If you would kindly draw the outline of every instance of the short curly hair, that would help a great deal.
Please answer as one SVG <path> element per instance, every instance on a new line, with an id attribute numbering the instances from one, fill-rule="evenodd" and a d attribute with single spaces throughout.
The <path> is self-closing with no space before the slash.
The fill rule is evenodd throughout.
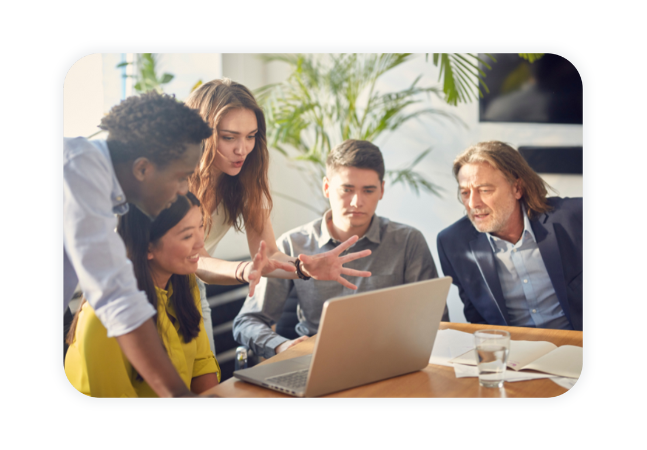
<path id="1" fill-rule="evenodd" d="M 172 96 L 152 91 L 141 95 L 129 97 L 111 109 L 98 127 L 109 132 L 107 140 L 113 162 L 125 162 L 132 161 L 140 157 L 145 157 L 162 168 L 172 161 L 181 158 L 186 148 L 185 144 L 190 143 L 196 144 L 211 136 L 213 131 L 196 110 L 190 108 L 179 102 Z"/>

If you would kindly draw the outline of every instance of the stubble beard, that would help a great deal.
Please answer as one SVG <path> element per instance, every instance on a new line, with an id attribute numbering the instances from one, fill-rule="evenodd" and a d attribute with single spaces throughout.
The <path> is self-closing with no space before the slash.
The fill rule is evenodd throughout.
<path id="1" fill-rule="evenodd" d="M 515 205 L 511 204 L 509 208 L 502 209 L 495 211 L 489 208 L 481 209 L 471 209 L 467 214 L 469 219 L 477 231 L 484 233 L 496 233 L 505 227 L 513 214 Z M 476 222 L 473 216 L 480 214 L 489 214 L 487 222 L 482 222 L 480 223 Z"/>

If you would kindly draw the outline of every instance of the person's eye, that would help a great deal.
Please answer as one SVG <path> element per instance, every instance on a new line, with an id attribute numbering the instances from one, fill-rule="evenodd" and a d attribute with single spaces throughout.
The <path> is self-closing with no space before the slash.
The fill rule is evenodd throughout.
<path id="1" fill-rule="evenodd" d="M 256 135 L 251 135 L 249 136 L 248 137 L 249 140 L 254 140 L 256 137 Z"/>
<path id="2" fill-rule="evenodd" d="M 465 191 L 461 191 L 463 192 L 460 192 L 461 197 L 465 198 L 466 197 L 469 195 L 469 192 Z"/>
<path id="3" fill-rule="evenodd" d="M 371 194 L 376 191 L 373 190 L 367 190 L 365 191 L 367 194 Z"/>
<path id="4" fill-rule="evenodd" d="M 183 240 L 187 240 L 191 238 L 192 236 L 192 234 L 190 234 L 185 236 L 184 235 Z"/>
<path id="5" fill-rule="evenodd" d="M 233 137 L 229 136 L 223 136 L 222 139 L 226 141 L 233 141 L 234 139 Z"/>

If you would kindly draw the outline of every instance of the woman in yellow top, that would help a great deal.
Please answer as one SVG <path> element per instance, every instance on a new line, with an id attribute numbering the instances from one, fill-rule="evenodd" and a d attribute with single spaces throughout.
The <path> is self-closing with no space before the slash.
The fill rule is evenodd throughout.
<path id="1" fill-rule="evenodd" d="M 195 393 L 200 393 L 216 385 L 220 380 L 220 368 L 210 348 L 203 322 L 200 305 L 200 296 L 194 273 L 197 269 L 199 254 L 204 245 L 204 234 L 200 204 L 197 198 L 189 192 L 186 196 L 182 196 L 152 221 L 132 204 L 129 212 L 119 219 L 118 231 L 125 243 L 129 258 L 132 262 L 139 289 L 146 293 L 150 302 L 157 310 L 156 320 L 158 332 L 173 364 L 189 389 Z M 156 397 L 155 393 L 134 369 L 121 351 L 115 339 L 107 337 L 107 332 L 88 303 L 84 301 L 76 315 L 67 338 L 70 345 L 65 360 L 65 371 L 69 381 L 80 392 L 93 397 Z"/>

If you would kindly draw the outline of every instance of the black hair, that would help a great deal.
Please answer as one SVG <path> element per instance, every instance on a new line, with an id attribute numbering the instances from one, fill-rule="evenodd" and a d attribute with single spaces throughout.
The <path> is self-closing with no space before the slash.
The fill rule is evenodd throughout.
<path id="1" fill-rule="evenodd" d="M 157 294 L 148 262 L 148 256 L 149 244 L 154 244 L 172 228 L 184 218 L 192 206 L 200 206 L 200 201 L 189 191 L 186 196 L 181 196 L 168 208 L 164 210 L 152 221 L 136 207 L 132 205 L 128 213 L 120 217 L 117 229 L 125 244 L 128 256 L 132 262 L 139 289 L 145 292 L 150 303 L 157 311 Z M 173 287 L 173 293 L 169 301 L 173 306 L 179 323 L 180 333 L 184 341 L 188 343 L 199 334 L 202 315 L 196 306 L 192 291 L 196 281 L 194 275 L 185 275 L 173 274 L 168 282 Z"/>
<path id="2" fill-rule="evenodd" d="M 186 149 L 186 143 L 198 144 L 212 135 L 213 130 L 201 117 L 197 111 L 178 101 L 172 96 L 152 91 L 141 95 L 129 97 L 111 109 L 109 113 L 102 118 L 99 128 L 109 132 L 107 140 L 112 160 L 116 163 L 132 161 L 140 157 L 145 157 L 162 168 L 172 161 L 181 158 Z"/>
<path id="3" fill-rule="evenodd" d="M 134 205 L 130 205 L 129 212 L 119 218 L 117 230 L 125 244 L 128 258 L 131 260 L 139 289 L 145 292 L 148 300 L 157 312 L 157 294 L 148 263 L 148 253 L 149 243 L 155 243 L 184 218 L 193 205 L 200 207 L 200 201 L 189 191 L 186 196 L 181 196 L 168 208 L 164 210 L 152 221 Z M 196 280 L 194 275 L 183 275 L 173 274 L 168 283 L 173 286 L 173 294 L 169 300 L 173 305 L 179 323 L 180 333 L 186 344 L 199 335 L 202 313 L 196 307 L 192 292 Z M 65 342 L 69 345 L 73 343 L 80 312 L 86 300 L 83 298 L 70 326 Z"/>

